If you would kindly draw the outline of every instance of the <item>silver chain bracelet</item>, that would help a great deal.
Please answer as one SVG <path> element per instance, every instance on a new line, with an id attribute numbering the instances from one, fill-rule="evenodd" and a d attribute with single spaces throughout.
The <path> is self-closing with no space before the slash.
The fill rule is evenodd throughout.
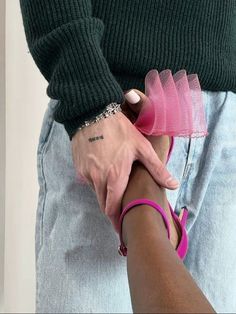
<path id="1" fill-rule="evenodd" d="M 85 127 L 97 122 L 100 120 L 105 118 L 111 115 L 117 113 L 115 112 L 120 112 L 122 111 L 121 106 L 122 105 L 115 102 L 108 104 L 103 112 L 96 116 L 90 120 L 86 120 L 77 130 L 78 131 L 84 128 Z"/>

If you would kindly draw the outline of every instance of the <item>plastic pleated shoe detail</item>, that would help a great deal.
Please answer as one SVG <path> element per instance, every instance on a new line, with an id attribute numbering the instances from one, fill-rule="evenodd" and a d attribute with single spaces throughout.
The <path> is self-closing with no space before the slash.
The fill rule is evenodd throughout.
<path id="1" fill-rule="evenodd" d="M 147 135 L 165 135 L 181 137 L 199 137 L 208 135 L 201 88 L 197 74 L 186 75 L 186 70 L 181 70 L 174 74 L 173 76 L 171 70 L 167 69 L 159 73 L 156 69 L 152 69 L 147 74 L 145 78 L 145 95 L 147 96 L 147 100 L 143 105 L 141 110 L 134 124 L 139 131 Z"/>

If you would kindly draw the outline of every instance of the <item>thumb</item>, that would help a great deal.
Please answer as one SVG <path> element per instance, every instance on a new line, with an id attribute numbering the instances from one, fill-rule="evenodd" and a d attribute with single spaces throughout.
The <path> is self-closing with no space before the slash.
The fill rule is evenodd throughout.
<path id="1" fill-rule="evenodd" d="M 124 93 L 124 95 L 126 103 L 130 110 L 132 110 L 132 111 L 137 117 L 139 113 L 144 105 L 144 103 L 148 101 L 148 97 L 143 93 L 140 91 L 136 89 L 132 89 L 128 91 Z"/>

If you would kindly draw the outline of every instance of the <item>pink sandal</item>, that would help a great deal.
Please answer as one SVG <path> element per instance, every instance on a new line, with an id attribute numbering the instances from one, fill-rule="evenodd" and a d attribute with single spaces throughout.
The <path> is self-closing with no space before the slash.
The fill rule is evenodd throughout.
<path id="1" fill-rule="evenodd" d="M 168 239 L 170 239 L 170 229 L 168 219 L 166 214 L 162 207 L 153 201 L 145 198 L 141 199 L 137 199 L 130 202 L 125 208 L 122 213 L 120 217 L 120 233 L 119 231 L 120 239 L 120 243 L 121 243 L 118 249 L 119 254 L 123 256 L 127 256 L 127 249 L 122 239 L 122 222 L 125 215 L 129 210 L 138 205 L 145 204 L 149 205 L 151 206 L 161 214 L 165 224 L 167 231 L 168 235 Z M 173 217 L 181 232 L 181 237 L 178 245 L 176 249 L 178 255 L 182 261 L 185 257 L 187 253 L 188 247 L 188 238 L 187 233 L 185 228 L 188 214 L 188 211 L 186 207 L 183 207 L 180 213 L 179 217 L 175 214 L 169 203 L 169 205 L 172 216 Z"/>
<path id="2" fill-rule="evenodd" d="M 123 219 L 125 215 L 129 210 L 138 205 L 145 204 L 152 206 L 156 210 L 161 214 L 167 230 L 168 238 L 170 240 L 170 228 L 167 216 L 163 208 L 158 204 L 151 200 L 144 198 L 140 199 L 137 199 L 130 202 L 127 205 L 123 210 L 120 216 L 119 223 L 119 230 L 120 244 L 118 250 L 119 254 L 123 256 L 127 256 L 127 249 L 123 241 L 122 236 L 122 225 Z M 171 213 L 174 220 L 180 231 L 181 235 L 176 251 L 179 257 L 183 260 L 187 254 L 188 248 L 188 238 L 186 230 L 186 225 L 188 214 L 188 209 L 183 206 L 180 213 L 178 217 L 173 210 L 169 202 L 168 202 Z M 173 149 L 174 139 L 175 138 L 171 137 L 172 140 L 168 154 L 166 164 L 168 163 L 171 153 Z"/>

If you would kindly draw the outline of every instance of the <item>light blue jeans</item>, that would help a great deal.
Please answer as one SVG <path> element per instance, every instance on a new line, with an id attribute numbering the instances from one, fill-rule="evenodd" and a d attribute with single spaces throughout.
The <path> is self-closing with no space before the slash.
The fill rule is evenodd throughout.
<path id="1" fill-rule="evenodd" d="M 117 251 L 119 240 L 109 220 L 100 210 L 95 193 L 89 186 L 77 184 L 71 151 L 71 144 L 63 125 L 54 121 L 52 116 L 57 100 L 50 100 L 44 117 L 37 152 L 39 190 L 36 227 L 36 255 L 37 285 L 36 308 L 37 313 L 132 313 L 126 266 L 126 258 L 119 255 Z M 202 91 L 209 134 L 206 138 L 176 138 L 175 145 L 167 167 L 170 171 L 181 183 L 180 188 L 174 191 L 167 190 L 168 199 L 178 214 L 184 204 L 190 211 L 187 227 L 190 243 L 189 251 L 184 262 L 187 268 L 214 308 L 219 313 L 236 313 L 236 118 L 236 94 L 230 91 L 220 92 Z"/>

